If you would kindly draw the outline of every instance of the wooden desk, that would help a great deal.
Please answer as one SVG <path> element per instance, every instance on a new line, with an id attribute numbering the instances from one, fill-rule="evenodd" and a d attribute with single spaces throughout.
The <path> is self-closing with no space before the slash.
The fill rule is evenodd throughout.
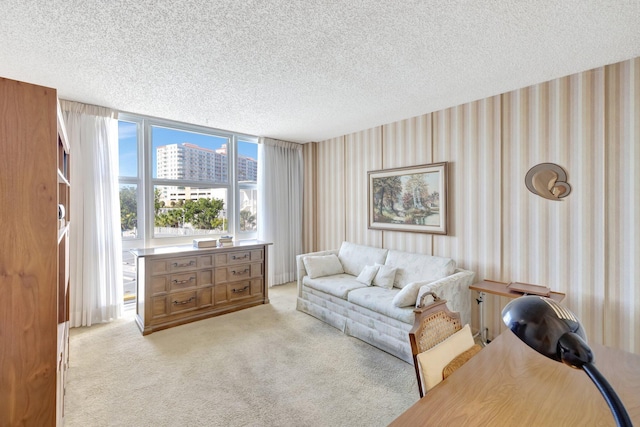
<path id="1" fill-rule="evenodd" d="M 615 421 L 602 395 L 584 372 L 567 366 L 540 355 L 518 339 L 510 330 L 506 330 L 468 362 L 430 391 L 392 423 L 393 427 L 427 425 L 442 426 L 615 426 Z M 640 426 L 640 356 L 594 344 L 590 344 L 595 356 L 595 365 L 610 383 L 624 404 L 634 425 Z"/>

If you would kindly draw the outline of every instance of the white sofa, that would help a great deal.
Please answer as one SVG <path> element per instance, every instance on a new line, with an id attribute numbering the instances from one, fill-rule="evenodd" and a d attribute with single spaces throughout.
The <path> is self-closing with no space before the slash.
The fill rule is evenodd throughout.
<path id="1" fill-rule="evenodd" d="M 469 287 L 473 282 L 474 272 L 458 269 L 452 259 L 422 254 L 391 250 L 344 242 L 339 249 L 297 255 L 297 282 L 298 288 L 297 309 L 313 316 L 339 329 L 349 335 L 360 339 L 409 363 L 413 364 L 408 335 L 414 321 L 414 310 L 424 292 L 433 291 L 442 299 L 446 299 L 450 310 L 460 312 L 463 324 L 470 323 L 471 309 L 471 296 Z M 378 273 L 371 284 L 367 286 L 367 272 L 375 269 L 375 264 L 379 264 Z M 391 273 L 395 267 L 395 276 L 391 278 L 384 273 Z M 432 301 L 431 297 L 426 297 L 425 305 Z"/>

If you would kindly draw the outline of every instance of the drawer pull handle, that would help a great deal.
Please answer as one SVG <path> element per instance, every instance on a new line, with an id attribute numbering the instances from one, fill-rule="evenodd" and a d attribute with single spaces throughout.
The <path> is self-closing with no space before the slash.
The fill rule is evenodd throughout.
<path id="1" fill-rule="evenodd" d="M 234 293 L 240 293 L 245 291 L 249 289 L 250 286 L 248 285 L 243 288 L 241 289 L 234 289 L 236 288 L 232 289 L 233 294 Z"/>
<path id="2" fill-rule="evenodd" d="M 190 278 L 185 280 L 179 281 L 175 279 L 172 282 L 175 284 L 182 284 L 190 282 L 196 279 L 194 277 L 190 277 Z"/>
<path id="3" fill-rule="evenodd" d="M 187 267 L 195 265 L 195 260 L 192 260 L 188 263 L 180 264 L 176 262 L 172 263 L 173 267 Z"/>
<path id="4" fill-rule="evenodd" d="M 233 254 L 231 258 L 234 260 L 237 260 L 244 259 L 248 258 L 248 254 L 244 254 L 243 256 L 238 256 L 234 255 Z"/>
<path id="5" fill-rule="evenodd" d="M 190 297 L 189 299 L 182 301 L 173 301 L 173 304 L 176 305 L 184 305 L 189 303 L 195 299 L 195 297 Z"/>
<path id="6" fill-rule="evenodd" d="M 242 275 L 247 273 L 251 270 L 248 268 L 243 269 L 245 270 L 240 271 L 232 270 L 232 274 L 235 275 Z"/>

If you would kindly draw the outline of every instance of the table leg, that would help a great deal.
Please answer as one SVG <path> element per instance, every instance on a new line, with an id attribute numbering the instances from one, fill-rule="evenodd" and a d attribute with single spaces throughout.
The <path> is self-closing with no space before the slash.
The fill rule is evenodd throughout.
<path id="1" fill-rule="evenodd" d="M 483 291 L 479 291 L 479 295 L 476 301 L 479 307 L 479 324 L 480 324 L 478 332 L 475 336 L 480 336 L 480 342 L 482 346 L 486 346 L 487 342 L 488 330 L 485 325 L 484 316 L 484 305 L 483 305 L 485 294 Z"/>

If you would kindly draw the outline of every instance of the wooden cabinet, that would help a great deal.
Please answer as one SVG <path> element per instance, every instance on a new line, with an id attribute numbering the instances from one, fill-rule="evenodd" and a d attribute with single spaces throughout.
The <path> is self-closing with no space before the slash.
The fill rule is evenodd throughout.
<path id="1" fill-rule="evenodd" d="M 136 321 L 143 335 L 159 330 L 261 304 L 268 304 L 267 269 L 267 249 L 269 244 L 261 242 L 242 243 L 238 246 L 222 248 L 197 249 L 190 246 L 132 250 L 137 259 L 137 310 Z"/>
<path id="2" fill-rule="evenodd" d="M 0 425 L 27 425 L 50 426 L 62 424 L 64 405 L 64 375 L 68 365 L 68 296 L 69 274 L 68 264 L 69 246 L 69 149 L 59 108 L 55 89 L 0 78 L 0 142 L 2 149 L 0 160 L 0 222 L 2 226 L 2 245 L 0 255 Z"/>

